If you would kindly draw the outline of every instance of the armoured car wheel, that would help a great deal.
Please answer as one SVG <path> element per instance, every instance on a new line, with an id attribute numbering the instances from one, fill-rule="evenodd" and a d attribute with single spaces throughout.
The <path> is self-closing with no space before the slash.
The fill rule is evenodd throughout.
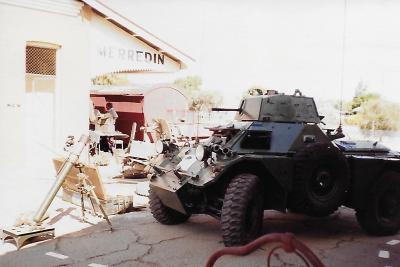
<path id="1" fill-rule="evenodd" d="M 349 169 L 346 159 L 339 149 L 331 144 L 326 144 L 317 143 L 308 145 L 303 149 L 297 152 L 294 157 L 295 163 L 295 171 L 293 183 L 293 190 L 289 198 L 289 206 L 292 211 L 297 212 L 304 213 L 311 216 L 327 216 L 336 210 L 343 202 L 347 192 L 349 184 Z"/>
<path id="2" fill-rule="evenodd" d="M 373 235 L 387 235 L 396 234 L 400 228 L 400 173 L 392 172 L 387 172 L 381 177 L 373 187 L 370 193 L 367 197 L 366 209 L 356 211 L 356 216 L 359 223 L 366 232 Z"/>
<path id="3" fill-rule="evenodd" d="M 151 188 L 150 187 L 149 195 L 149 199 L 150 209 L 153 216 L 157 221 L 163 224 L 169 225 L 173 225 L 183 223 L 183 222 L 187 221 L 190 216 L 189 214 L 184 214 L 179 212 L 164 205 L 161 201 L 161 200 Z"/>
<path id="4" fill-rule="evenodd" d="M 259 179 L 258 177 L 252 174 L 241 174 L 234 177 L 229 184 L 225 195 L 221 215 L 221 224 L 223 240 L 226 246 L 236 246 L 245 244 L 254 239 L 259 235 L 262 229 L 263 213 L 263 197 Z"/>

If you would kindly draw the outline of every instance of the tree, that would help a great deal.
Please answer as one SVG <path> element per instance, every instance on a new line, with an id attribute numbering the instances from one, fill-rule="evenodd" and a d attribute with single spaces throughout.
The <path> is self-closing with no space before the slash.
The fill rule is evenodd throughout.
<path id="1" fill-rule="evenodd" d="M 222 101 L 222 98 L 217 92 L 213 91 L 201 91 L 197 96 L 191 99 L 190 106 L 192 110 L 201 111 L 209 111 L 214 107 L 221 105 Z"/>
<path id="2" fill-rule="evenodd" d="M 243 96 L 253 96 L 262 95 L 266 93 L 267 91 L 267 89 L 259 86 L 252 86 L 243 93 Z"/>
<path id="3" fill-rule="evenodd" d="M 362 81 L 360 81 L 357 86 L 355 90 L 355 96 L 354 96 L 350 107 L 352 111 L 360 107 L 365 103 L 371 100 L 379 100 L 380 98 L 379 94 L 367 92 L 367 85 Z"/>
<path id="4" fill-rule="evenodd" d="M 378 98 L 367 101 L 363 103 L 357 113 L 351 116 L 345 121 L 349 124 L 356 125 L 362 129 L 375 130 L 399 130 L 400 114 L 400 110 L 398 106 L 388 101 L 382 100 Z"/>
<path id="5" fill-rule="evenodd" d="M 200 91 L 201 89 L 202 81 L 200 77 L 198 76 L 188 76 L 185 78 L 183 78 L 175 80 L 174 84 L 180 88 L 183 92 L 189 96 L 193 94 L 197 91 Z"/>
<path id="6" fill-rule="evenodd" d="M 365 85 L 362 90 L 357 90 L 355 95 L 351 101 L 345 104 L 346 109 L 348 116 L 345 120 L 346 123 L 350 125 L 356 125 L 362 129 L 373 130 L 398 130 L 400 125 L 400 108 L 395 104 L 389 101 L 382 99 L 379 94 L 367 92 Z"/>
<path id="7" fill-rule="evenodd" d="M 112 74 L 107 74 L 98 76 L 92 79 L 92 84 L 95 85 L 126 85 L 129 83 L 125 75 L 110 73 Z"/>
<path id="8" fill-rule="evenodd" d="M 199 76 L 187 76 L 186 78 L 178 79 L 173 83 L 178 86 L 189 99 L 189 109 L 196 111 L 210 111 L 212 107 L 216 107 L 222 103 L 222 98 L 218 92 L 214 91 L 204 91 L 201 89 L 202 81 Z"/>

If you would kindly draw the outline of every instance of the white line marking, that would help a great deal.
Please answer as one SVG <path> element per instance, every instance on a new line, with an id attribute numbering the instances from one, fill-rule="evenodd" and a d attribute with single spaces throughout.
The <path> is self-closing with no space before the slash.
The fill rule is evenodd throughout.
<path id="1" fill-rule="evenodd" d="M 91 263 L 87 266 L 92 267 L 108 267 L 108 265 L 104 265 L 95 263 Z"/>
<path id="2" fill-rule="evenodd" d="M 47 252 L 45 255 L 49 256 L 63 260 L 68 258 L 68 256 L 53 252 Z"/>
<path id="3" fill-rule="evenodd" d="M 381 250 L 380 249 L 378 256 L 378 257 L 385 258 L 389 258 L 390 256 L 390 255 L 389 251 Z"/>
<path id="4" fill-rule="evenodd" d="M 392 240 L 388 242 L 385 244 L 392 245 L 396 245 L 400 243 L 400 240 Z"/>

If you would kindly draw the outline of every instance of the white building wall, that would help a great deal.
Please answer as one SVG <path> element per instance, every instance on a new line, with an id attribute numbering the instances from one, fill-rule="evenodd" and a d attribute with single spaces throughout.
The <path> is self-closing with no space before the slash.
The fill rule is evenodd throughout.
<path id="1" fill-rule="evenodd" d="M 82 134 L 88 134 L 89 92 L 93 76 L 108 72 L 122 70 L 145 71 L 147 75 L 161 72 L 170 74 L 179 70 L 183 66 L 165 55 L 164 64 L 156 64 L 146 61 L 146 51 L 152 55 L 164 53 L 146 45 L 132 34 L 126 33 L 105 18 L 101 17 L 80 1 L 70 0 L 0 0 L 0 151 L 0 168 L 17 166 L 24 167 L 34 162 L 44 168 L 51 166 L 50 157 L 42 158 L 31 153 L 30 145 L 32 141 L 31 135 L 27 134 L 28 122 L 33 121 L 28 119 L 31 108 L 27 107 L 27 99 L 25 79 L 25 49 L 28 42 L 47 43 L 58 46 L 57 59 L 57 67 L 54 116 L 55 117 L 53 130 L 55 139 L 51 147 L 47 147 L 48 152 L 54 156 L 62 151 L 67 135 L 74 135 L 77 139 Z M 111 48 L 113 52 L 106 57 L 96 58 L 99 47 Z M 137 56 L 131 60 L 128 53 L 139 50 L 142 57 Z M 37 136 L 48 136 L 49 129 L 42 128 Z M 152 75 L 152 83 L 159 83 L 158 78 Z M 144 80 L 144 74 L 138 74 L 139 79 Z M 118 57 L 113 56 L 114 52 L 118 50 Z M 120 51 L 125 52 L 125 57 Z"/>
<path id="2" fill-rule="evenodd" d="M 91 23 L 90 27 L 91 43 L 91 65 L 92 75 L 96 75 L 122 71 L 139 71 L 159 73 L 170 73 L 178 71 L 181 67 L 180 64 L 138 39 L 134 36 L 124 31 L 105 19 L 97 15 L 92 15 L 90 19 Z M 162 57 L 162 63 L 160 63 L 160 57 Z"/>
<path id="3" fill-rule="evenodd" d="M 25 142 L 26 122 L 25 83 L 25 48 L 28 41 L 46 42 L 60 45 L 57 60 L 57 80 L 55 117 L 56 115 L 56 141 L 54 149 L 59 152 L 67 135 L 74 135 L 79 137 L 81 133 L 86 133 L 88 126 L 88 91 L 90 86 L 89 63 L 89 44 L 86 23 L 84 18 L 80 16 L 63 15 L 58 13 L 44 11 L 0 3 L 0 115 L 1 119 L 0 138 L 2 142 L 0 153 L 0 166 L 11 166 L 15 165 L 24 166 L 26 162 L 27 146 Z M 42 164 L 52 164 L 47 161 Z"/>

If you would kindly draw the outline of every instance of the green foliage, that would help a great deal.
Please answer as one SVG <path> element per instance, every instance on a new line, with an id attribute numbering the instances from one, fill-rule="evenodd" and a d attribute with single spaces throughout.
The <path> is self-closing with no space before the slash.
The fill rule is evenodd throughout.
<path id="1" fill-rule="evenodd" d="M 180 88 L 185 94 L 190 95 L 196 92 L 201 90 L 202 81 L 200 77 L 198 76 L 188 76 L 185 78 L 183 78 L 175 80 L 174 84 Z"/>
<path id="2" fill-rule="evenodd" d="M 357 112 L 353 110 L 360 108 L 363 104 L 372 100 L 379 100 L 380 98 L 379 94 L 373 93 L 368 92 L 366 84 L 365 85 L 363 81 L 360 81 L 356 87 L 355 90 L 355 95 L 352 100 L 353 101 L 344 104 L 345 111 L 349 114 L 354 114 Z"/>
<path id="3" fill-rule="evenodd" d="M 368 92 L 364 86 L 361 90 L 356 90 L 356 93 L 351 102 L 344 103 L 344 107 L 348 115 L 344 122 L 350 125 L 356 125 L 362 129 L 375 130 L 398 130 L 400 125 L 400 109 L 398 105 L 382 99 L 379 94 Z"/>
<path id="4" fill-rule="evenodd" d="M 188 76 L 182 79 L 178 79 L 173 83 L 180 88 L 189 99 L 189 109 L 196 111 L 210 111 L 214 107 L 219 106 L 222 102 L 222 97 L 218 92 L 214 91 L 204 91 L 201 89 L 202 81 L 199 76 Z"/>
<path id="5" fill-rule="evenodd" d="M 263 95 L 265 91 L 264 89 L 257 87 L 251 87 L 253 88 L 248 89 L 247 93 L 248 95 L 253 96 Z"/>
<path id="6" fill-rule="evenodd" d="M 222 101 L 222 97 L 216 92 L 210 91 L 201 91 L 200 93 L 190 99 L 190 108 L 191 110 L 200 111 L 209 111 L 214 107 L 221 105 Z"/>
<path id="7" fill-rule="evenodd" d="M 110 73 L 112 74 L 107 74 L 99 76 L 96 77 L 92 79 L 92 84 L 95 85 L 126 85 L 129 83 L 125 75 Z"/>
<path id="8" fill-rule="evenodd" d="M 243 93 L 243 97 L 248 96 L 253 96 L 264 95 L 267 91 L 267 89 L 259 86 L 252 86 Z"/>
<path id="9" fill-rule="evenodd" d="M 396 104 L 385 101 L 379 98 L 375 98 L 367 101 L 362 104 L 359 111 L 355 114 L 347 118 L 346 121 L 349 124 L 358 126 L 362 129 L 375 130 L 399 130 L 400 114 L 400 109 Z"/>

